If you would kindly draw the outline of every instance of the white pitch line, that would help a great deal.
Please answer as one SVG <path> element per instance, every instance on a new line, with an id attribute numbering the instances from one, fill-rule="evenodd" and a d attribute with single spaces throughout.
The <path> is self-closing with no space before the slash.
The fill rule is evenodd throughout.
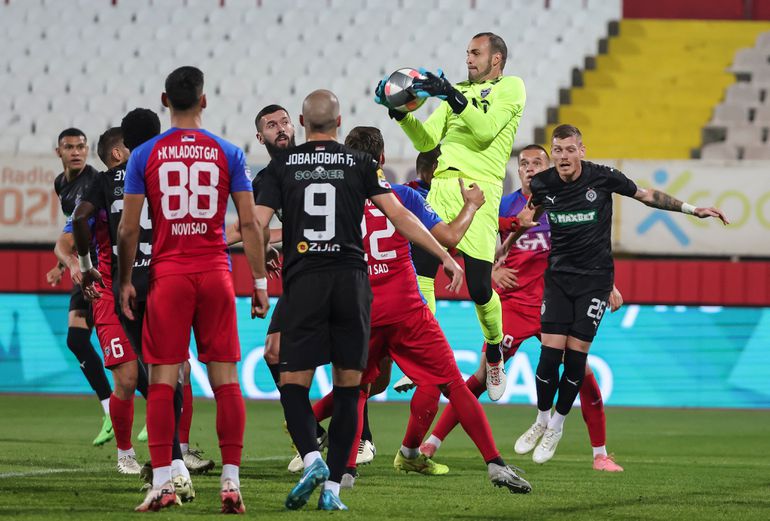
<path id="1" fill-rule="evenodd" d="M 83 472 L 87 470 L 83 468 L 84 469 L 46 469 L 34 470 L 23 472 L 14 472 L 0 473 L 0 479 L 41 475 L 64 473 L 68 473 Z"/>

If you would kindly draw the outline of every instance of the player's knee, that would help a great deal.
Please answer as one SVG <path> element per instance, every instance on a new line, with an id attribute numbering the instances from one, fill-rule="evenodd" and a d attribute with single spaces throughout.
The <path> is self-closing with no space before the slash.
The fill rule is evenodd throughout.
<path id="1" fill-rule="evenodd" d="M 90 349 L 90 339 L 91 333 L 89 329 L 78 327 L 69 327 L 67 337 L 67 347 L 77 356 L 83 353 L 86 349 Z"/>
<path id="2" fill-rule="evenodd" d="M 129 371 L 119 371 L 113 371 L 114 389 L 113 391 L 118 398 L 122 400 L 127 400 L 131 398 L 136 391 L 138 378 L 135 370 L 133 374 Z"/>
<path id="3" fill-rule="evenodd" d="M 492 293 L 491 278 L 477 277 L 471 278 L 467 276 L 468 291 L 472 301 L 477 304 L 486 304 L 492 297 Z"/>
<path id="4" fill-rule="evenodd" d="M 275 365 L 279 363 L 280 345 L 280 338 L 279 334 L 275 333 L 267 336 L 265 345 L 264 354 L 264 359 L 268 364 Z"/>

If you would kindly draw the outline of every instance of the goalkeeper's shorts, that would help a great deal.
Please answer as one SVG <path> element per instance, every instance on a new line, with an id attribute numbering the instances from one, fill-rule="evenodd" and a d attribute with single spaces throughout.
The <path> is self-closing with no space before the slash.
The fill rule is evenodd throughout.
<path id="1" fill-rule="evenodd" d="M 466 188 L 475 183 L 481 188 L 485 196 L 485 204 L 477 211 L 469 228 L 457 246 L 458 250 L 473 258 L 493 262 L 497 244 L 499 208 L 503 190 L 502 181 L 492 182 L 484 182 L 467 179 L 460 171 L 442 171 L 439 177 L 433 178 L 427 200 L 439 216 L 448 223 L 457 217 L 464 204 L 458 181 L 458 177 L 462 177 Z"/>

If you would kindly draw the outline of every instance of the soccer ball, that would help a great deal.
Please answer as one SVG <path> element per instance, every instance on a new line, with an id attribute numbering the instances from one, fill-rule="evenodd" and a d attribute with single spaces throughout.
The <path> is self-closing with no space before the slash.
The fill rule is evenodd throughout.
<path id="1" fill-rule="evenodd" d="M 401 68 L 390 75 L 387 80 L 384 87 L 384 93 L 388 104 L 396 110 L 405 113 L 414 111 L 421 107 L 427 98 L 417 97 L 412 88 L 413 81 L 417 78 L 423 79 L 426 77 L 421 75 L 419 71 L 411 68 Z"/>

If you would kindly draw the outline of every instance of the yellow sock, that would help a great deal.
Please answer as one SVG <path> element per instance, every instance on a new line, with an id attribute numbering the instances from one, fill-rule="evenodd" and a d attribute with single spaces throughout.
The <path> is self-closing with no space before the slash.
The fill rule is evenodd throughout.
<path id="1" fill-rule="evenodd" d="M 431 312 L 435 315 L 436 311 L 436 303 L 435 294 L 434 279 L 433 278 L 417 275 L 418 286 L 420 291 L 427 302 L 427 304 Z"/>
<path id="2" fill-rule="evenodd" d="M 485 339 L 488 344 L 497 344 L 501 343 L 503 339 L 502 322 L 502 311 L 501 302 L 498 294 L 493 291 L 491 299 L 486 304 L 475 304 L 476 313 Z"/>

